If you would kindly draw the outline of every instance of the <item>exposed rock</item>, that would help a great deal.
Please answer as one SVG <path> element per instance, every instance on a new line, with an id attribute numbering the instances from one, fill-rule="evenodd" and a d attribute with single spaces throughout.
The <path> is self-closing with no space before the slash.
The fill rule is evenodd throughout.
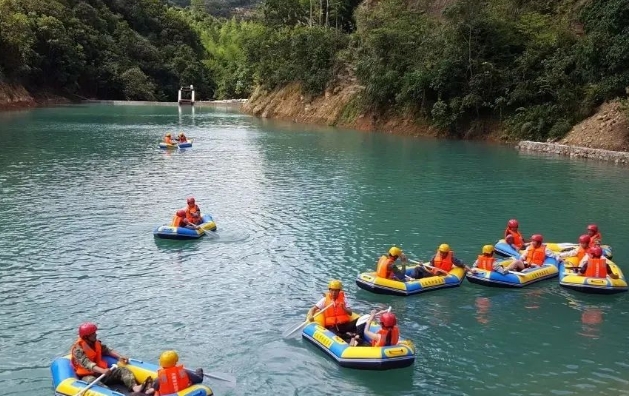
<path id="1" fill-rule="evenodd" d="M 629 164 L 629 152 L 621 151 L 615 151 L 607 150 L 585 147 L 552 143 L 548 143 L 528 141 L 520 141 L 516 147 L 520 150 L 525 151 L 531 151 L 566 156 L 573 158 L 587 158 L 605 161 L 610 161 L 619 164 Z"/>

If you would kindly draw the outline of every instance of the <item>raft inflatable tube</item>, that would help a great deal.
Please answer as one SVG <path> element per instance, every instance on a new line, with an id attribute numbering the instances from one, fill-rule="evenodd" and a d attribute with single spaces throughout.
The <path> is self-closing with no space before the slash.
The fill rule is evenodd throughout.
<path id="1" fill-rule="evenodd" d="M 608 276 L 604 278 L 587 277 L 573 272 L 578 266 L 577 259 L 573 257 L 565 259 L 565 263 L 561 263 L 559 267 L 559 273 L 560 285 L 569 289 L 585 293 L 598 294 L 614 294 L 628 291 L 628 286 L 624 275 L 618 266 L 609 259 L 607 261 L 613 273 L 619 275 L 619 279 L 614 279 Z"/>
<path id="2" fill-rule="evenodd" d="M 351 346 L 337 335 L 323 326 L 323 315 L 318 315 L 313 323 L 308 324 L 302 331 L 302 337 L 309 341 L 335 360 L 342 367 L 367 370 L 387 370 L 408 367 L 414 363 L 416 352 L 413 343 L 409 340 L 400 339 L 396 346 L 374 347 L 369 345 L 361 346 Z M 370 330 L 377 333 L 380 328 L 379 324 L 374 321 L 368 325 Z M 352 313 L 352 320 L 360 318 L 358 314 Z M 372 340 L 366 339 L 369 344 Z"/>
<path id="3" fill-rule="evenodd" d="M 490 271 L 476 268 L 466 276 L 468 281 L 475 284 L 492 287 L 515 288 L 519 288 L 544 280 L 558 276 L 559 272 L 557 262 L 554 258 L 547 258 L 543 265 L 540 267 L 527 268 L 519 272 L 512 271 L 505 274 L 501 274 L 495 271 Z M 513 259 L 500 261 L 500 265 L 505 268 L 515 260 Z"/>
<path id="4" fill-rule="evenodd" d="M 454 266 L 447 276 L 435 276 L 404 282 L 386 278 L 378 277 L 375 272 L 367 272 L 359 274 L 356 280 L 356 284 L 360 288 L 377 294 L 381 294 L 403 296 L 407 296 L 444 288 L 456 287 L 460 286 L 465 277 L 465 273 L 464 269 Z M 406 268 L 406 275 L 411 276 L 416 266 Z"/>
<path id="5" fill-rule="evenodd" d="M 204 231 L 181 227 L 176 227 L 165 225 L 157 227 L 153 233 L 155 237 L 166 239 L 184 240 L 191 239 L 197 239 L 203 236 L 209 231 L 216 231 L 217 227 L 211 215 L 202 215 L 202 223 L 198 226 Z"/>
<path id="6" fill-rule="evenodd" d="M 500 239 L 495 245 L 494 248 L 497 255 L 504 257 L 511 257 L 515 251 L 511 246 L 506 243 L 504 239 Z M 579 246 L 575 243 L 554 243 L 550 242 L 545 244 L 552 252 L 559 253 L 571 250 Z M 612 247 L 608 245 L 602 245 L 603 253 L 608 259 L 611 259 L 613 255 L 612 252 Z"/>
<path id="7" fill-rule="evenodd" d="M 70 355 L 55 359 L 51 365 L 52 380 L 55 396 L 75 396 L 85 388 L 89 383 L 79 380 L 70 361 Z M 134 359 L 129 359 L 129 363 L 125 365 L 134 375 L 137 382 L 143 383 L 149 376 L 156 380 L 159 366 Z M 127 395 L 131 393 L 122 386 L 113 386 L 108 388 L 98 385 L 94 385 L 81 395 L 86 396 L 122 396 Z M 178 396 L 209 396 L 213 395 L 213 391 L 208 387 L 202 384 L 196 384 L 174 394 Z M 118 362 L 114 358 L 107 356 L 104 358 L 107 362 L 109 367 L 113 364 Z"/>
<path id="8" fill-rule="evenodd" d="M 159 148 L 164 149 L 178 149 L 188 148 L 192 147 L 192 140 L 189 140 L 183 143 L 169 144 L 164 142 L 160 142 L 158 145 Z"/>

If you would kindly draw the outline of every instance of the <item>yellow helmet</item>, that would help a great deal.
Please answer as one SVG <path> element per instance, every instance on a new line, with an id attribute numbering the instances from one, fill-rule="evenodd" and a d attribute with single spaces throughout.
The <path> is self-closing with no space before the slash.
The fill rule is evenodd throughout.
<path id="1" fill-rule="evenodd" d="M 401 249 L 395 246 L 394 246 L 389 249 L 389 255 L 393 256 L 397 256 L 398 257 L 401 255 L 402 251 Z"/>
<path id="2" fill-rule="evenodd" d="M 494 247 L 491 245 L 484 245 L 482 249 L 482 253 L 485 254 L 492 254 L 494 251 Z"/>
<path id="3" fill-rule="evenodd" d="M 178 354 L 173 350 L 167 350 L 169 351 L 165 351 L 160 355 L 159 359 L 159 363 L 161 367 L 166 368 L 174 367 L 177 364 L 178 360 Z"/>
<path id="4" fill-rule="evenodd" d="M 171 133 L 168 133 L 164 136 L 171 137 Z"/>
<path id="5" fill-rule="evenodd" d="M 342 290 L 342 285 L 341 281 L 337 280 L 331 280 L 329 283 L 328 287 L 329 289 L 338 290 Z"/>
<path id="6" fill-rule="evenodd" d="M 449 245 L 444 243 L 444 244 L 439 245 L 438 251 L 440 252 L 447 253 L 451 250 Z"/>

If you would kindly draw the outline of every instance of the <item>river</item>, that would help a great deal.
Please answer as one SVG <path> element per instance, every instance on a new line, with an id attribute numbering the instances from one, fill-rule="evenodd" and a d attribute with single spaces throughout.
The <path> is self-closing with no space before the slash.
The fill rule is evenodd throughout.
<path id="1" fill-rule="evenodd" d="M 448 242 L 463 261 L 472 262 L 484 244 L 493 243 L 501 236 L 508 218 L 517 217 L 525 234 L 542 233 L 548 241 L 574 241 L 591 221 L 600 225 L 605 243 L 614 246 L 614 261 L 627 271 L 629 169 L 610 164 L 522 154 L 509 147 L 476 142 L 425 139 L 324 128 L 260 120 L 226 109 L 161 106 L 80 105 L 0 113 L 0 189 L 0 241 L 0 388 L 4 395 L 53 395 L 49 365 L 54 358 L 68 353 L 81 321 L 95 321 L 103 343 L 135 358 L 155 362 L 163 349 L 176 349 L 184 365 L 236 375 L 237 385 L 207 380 L 217 395 L 593 395 L 629 394 L 628 295 L 598 296 L 580 294 L 560 288 L 556 278 L 519 290 L 491 289 L 465 282 L 459 287 L 406 298 L 371 294 L 356 287 L 356 274 L 374 268 L 376 259 L 396 243 L 412 258 L 427 259 L 441 242 Z M 391 306 L 398 318 L 403 336 L 411 338 L 419 350 L 415 364 L 410 368 L 376 373 L 342 368 L 298 336 L 282 340 L 281 332 L 303 320 L 306 311 L 321 295 L 331 278 L 342 279 L 353 309 L 365 313 L 374 307 Z M 194 196 L 202 210 L 215 216 L 218 234 L 191 242 L 154 240 L 152 228 L 168 222 L 189 196 Z M 165 132 L 183 130 L 194 141 L 192 150 L 161 152 L 156 145 Z"/>

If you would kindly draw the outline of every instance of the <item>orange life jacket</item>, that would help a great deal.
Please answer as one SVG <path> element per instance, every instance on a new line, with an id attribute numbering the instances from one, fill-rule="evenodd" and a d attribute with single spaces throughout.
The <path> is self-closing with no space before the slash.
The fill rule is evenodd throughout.
<path id="1" fill-rule="evenodd" d="M 378 341 L 372 339 L 371 345 L 380 347 L 385 346 L 397 345 L 399 338 L 399 330 L 398 326 L 394 326 L 393 328 L 389 329 L 382 328 L 377 332 L 380 336 Z"/>
<path id="2" fill-rule="evenodd" d="M 477 259 L 477 268 L 489 271 L 493 271 L 493 265 L 495 261 L 495 258 L 491 256 L 479 255 Z"/>
<path id="3" fill-rule="evenodd" d="M 514 244 L 518 249 L 522 249 L 524 245 L 524 241 L 522 236 L 520 232 L 518 231 L 514 231 L 507 227 L 505 231 L 505 239 L 508 235 L 512 235 L 514 240 Z"/>
<path id="4" fill-rule="evenodd" d="M 587 253 L 587 250 L 585 249 L 581 246 L 579 246 L 577 252 L 577 262 L 580 262 Z"/>
<path id="5" fill-rule="evenodd" d="M 602 236 L 600 232 L 599 232 L 592 236 L 590 238 L 590 242 L 589 247 L 599 246 L 601 244 L 602 240 Z"/>
<path id="6" fill-rule="evenodd" d="M 586 270 L 584 276 L 588 277 L 601 278 L 607 278 L 607 263 L 605 259 L 601 258 L 589 258 Z"/>
<path id="7" fill-rule="evenodd" d="M 193 207 L 187 206 L 186 211 L 186 216 L 187 220 L 191 222 L 195 222 L 199 218 L 200 214 L 200 208 L 195 204 Z M 199 216 L 194 216 L 197 215 Z"/>
<path id="8" fill-rule="evenodd" d="M 179 217 L 180 216 L 175 215 L 172 220 L 171 225 L 173 227 L 183 227 L 184 225 L 182 223 L 183 218 Z"/>
<path id="9" fill-rule="evenodd" d="M 157 375 L 159 382 L 159 390 L 157 395 L 168 395 L 175 394 L 191 386 L 192 383 L 182 364 L 169 368 L 162 368 L 158 370 Z"/>
<path id="10" fill-rule="evenodd" d="M 389 265 L 395 261 L 392 257 L 390 258 L 386 256 L 381 256 L 378 262 L 377 267 L 376 275 L 379 277 L 384 278 L 389 278 L 389 279 L 393 278 L 393 272 L 390 268 Z"/>
<path id="11" fill-rule="evenodd" d="M 324 308 L 333 303 L 334 305 L 323 312 L 325 320 L 325 327 L 330 327 L 349 322 L 351 320 L 350 316 L 346 313 L 345 308 L 345 295 L 343 291 L 340 291 L 338 296 L 336 300 L 331 299 L 330 292 L 326 293 Z"/>
<path id="12" fill-rule="evenodd" d="M 448 272 L 452 269 L 453 265 L 453 260 L 452 262 L 453 255 L 453 251 L 449 251 L 446 257 L 442 258 L 441 254 L 438 250 L 437 252 L 433 259 L 435 267 L 445 271 Z M 439 272 L 435 269 L 433 269 L 433 273 Z"/>
<path id="13" fill-rule="evenodd" d="M 527 253 L 525 261 L 530 264 L 534 264 L 539 266 L 543 265 L 546 258 L 546 245 L 542 244 L 541 243 L 540 247 L 536 248 L 531 244 L 527 250 Z"/>
<path id="14" fill-rule="evenodd" d="M 167 136 L 165 136 L 164 139 L 164 143 L 169 144 L 175 144 L 175 142 L 173 142 L 172 138 Z"/>
<path id="15" fill-rule="evenodd" d="M 102 355 L 102 351 L 101 342 L 97 340 L 95 343 L 93 350 L 85 340 L 79 338 L 73 345 L 71 349 L 71 363 L 78 377 L 81 377 L 89 375 L 95 375 L 95 373 L 84 367 L 77 361 L 75 360 L 73 352 L 75 348 L 81 348 L 84 352 L 86 356 L 90 361 L 94 362 L 97 366 L 105 369 L 108 368 L 107 363 L 103 360 Z"/>

